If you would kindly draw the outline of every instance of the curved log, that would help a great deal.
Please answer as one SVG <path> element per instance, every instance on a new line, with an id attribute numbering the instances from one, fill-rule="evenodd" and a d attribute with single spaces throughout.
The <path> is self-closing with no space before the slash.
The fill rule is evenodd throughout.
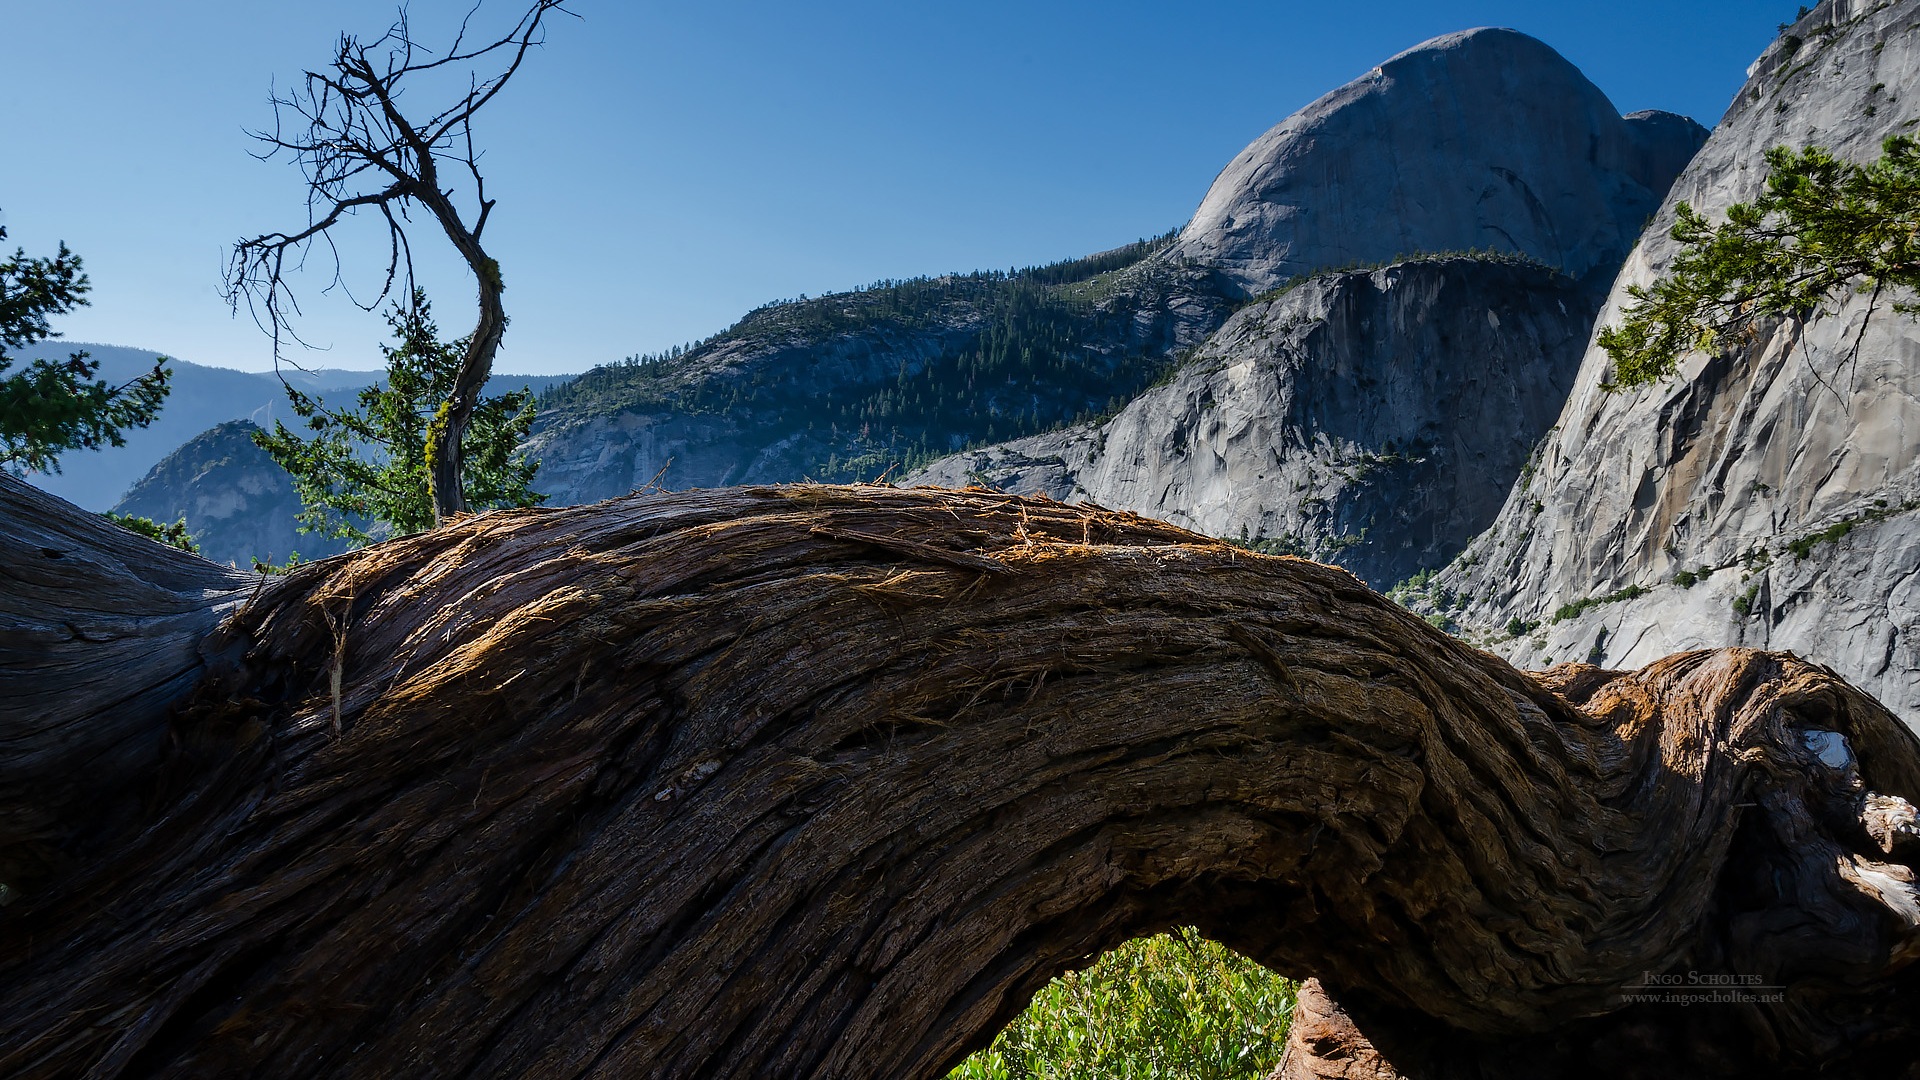
<path id="1" fill-rule="evenodd" d="M 0 679 L 0 886 L 0 905 L 54 872 L 63 842 L 98 816 L 100 802 L 111 801 L 152 772 L 160 758 L 170 711 L 205 673 L 199 644 L 259 579 L 152 542 L 0 472 Z"/>
<path id="2" fill-rule="evenodd" d="M 1135 516 L 982 493 L 800 486 L 641 496 L 585 508 L 500 512 L 302 568 L 262 590 L 198 649 L 218 661 L 172 714 L 169 749 L 132 810 L 106 815 L 65 842 L 69 868 L 0 914 L 0 1074 L 11 1076 L 383 1076 L 936 1077 L 1000 1028 L 1046 979 L 1129 937 L 1186 922 L 1283 972 L 1317 975 L 1384 1061 L 1405 1075 L 1531 1075 L 1512 1048 L 1556 1047 L 1579 1076 L 1618 1038 L 1661 1076 L 1678 1060 L 1786 1072 L 1836 1060 L 1907 1061 L 1916 1047 L 1910 961 L 1920 947 L 1911 801 L 1920 796 L 1920 744 L 1887 712 L 1828 672 L 1785 655 L 1732 650 L 1679 655 L 1632 674 L 1574 666 L 1531 677 L 1433 630 L 1334 568 L 1249 553 Z M 1704 1012 L 1626 1000 L 1630 987 L 1685 973 L 1784 987 L 1780 998 Z M 1347 1052 L 1331 1042 L 1293 1054 L 1294 1069 Z"/>

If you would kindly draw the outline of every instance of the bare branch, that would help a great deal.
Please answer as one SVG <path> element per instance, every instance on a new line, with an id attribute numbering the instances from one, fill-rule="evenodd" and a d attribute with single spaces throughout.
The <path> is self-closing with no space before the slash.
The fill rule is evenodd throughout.
<path id="1" fill-rule="evenodd" d="M 263 160 L 284 153 L 300 169 L 307 188 L 308 223 L 301 229 L 266 233 L 236 243 L 226 273 L 226 300 L 237 311 L 241 302 L 272 339 L 276 364 L 281 360 L 283 339 L 306 345 L 290 327 L 300 307 L 287 275 L 302 266 L 314 243 L 324 241 L 334 266 L 323 293 L 339 287 L 357 305 L 371 312 L 402 286 L 410 297 L 416 288 L 409 215 L 415 205 L 429 212 L 476 278 L 479 312 L 459 377 L 429 439 L 437 510 L 442 517 L 466 508 L 460 480 L 460 442 L 506 326 L 499 266 L 480 243 L 496 201 L 487 197 L 472 128 L 473 116 L 509 84 L 531 50 L 544 43 L 547 16 L 567 12 L 563 0 L 534 0 L 505 33 L 477 45 L 467 44 L 482 3 L 469 7 L 446 53 L 436 57 L 416 42 L 405 5 L 383 35 L 369 43 L 342 33 L 327 70 L 306 72 L 298 91 L 269 93 L 275 116 L 271 132 L 254 132 Z M 376 208 L 388 232 L 388 262 L 376 292 L 358 297 L 345 280 L 334 229 L 364 208 Z M 402 108 L 402 96 L 442 70 L 467 65 L 467 87 L 421 121 Z M 458 175 L 443 183 L 441 162 L 453 163 Z"/>

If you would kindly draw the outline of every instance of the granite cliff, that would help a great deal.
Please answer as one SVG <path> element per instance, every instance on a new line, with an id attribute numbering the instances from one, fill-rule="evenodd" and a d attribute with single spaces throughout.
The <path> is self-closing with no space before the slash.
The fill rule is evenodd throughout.
<path id="1" fill-rule="evenodd" d="M 1271 290 L 1225 325 L 1165 384 L 1148 390 L 1111 419 L 962 453 L 910 473 L 906 483 L 950 485 L 974 482 L 1129 510 L 1345 566 L 1379 588 L 1443 565 L 1488 524 L 1569 392 L 1585 339 L 1607 285 L 1673 178 L 1706 136 L 1697 124 L 1671 114 L 1618 115 L 1604 95 L 1552 49 L 1513 30 L 1481 29 L 1437 38 L 1400 55 L 1283 121 L 1233 159 L 1176 243 L 1154 257 L 1209 266 L 1242 291 Z M 1447 249 L 1490 249 L 1503 257 L 1413 256 Z M 1353 262 L 1387 264 L 1382 269 L 1328 273 L 1322 268 Z"/>
<path id="2" fill-rule="evenodd" d="M 1379 588 L 1444 563 L 1492 521 L 1508 488 L 1565 399 L 1580 358 L 1594 309 L 1576 282 L 1534 263 L 1455 257 L 1321 276 L 1239 311 L 1163 384 L 1146 391 L 1111 419 L 950 456 L 904 482 L 957 487 L 972 483 L 1137 511 L 1213 535 L 1246 539 L 1252 546 L 1339 563 Z"/>
<path id="3" fill-rule="evenodd" d="M 1492 527 L 1431 583 L 1417 606 L 1447 614 L 1473 637 L 1525 667 L 1577 658 L 1624 669 L 1681 649 L 1735 644 L 1789 650 L 1832 667 L 1914 723 L 1920 723 L 1920 325 L 1884 301 L 1870 315 L 1862 298 L 1828 315 L 1783 323 L 1715 355 L 1693 354 L 1670 382 L 1631 392 L 1605 391 L 1606 355 L 1590 347 L 1557 425 Z M 1793 24 L 1753 66 L 1733 108 L 1685 172 L 1619 277 L 1600 319 L 1616 320 L 1630 285 L 1653 281 L 1675 254 L 1668 232 L 1681 199 L 1712 218 L 1760 192 L 1768 147 L 1819 145 L 1855 162 L 1874 159 L 1887 135 L 1909 131 L 1920 110 L 1920 1 L 1829 0 Z"/>

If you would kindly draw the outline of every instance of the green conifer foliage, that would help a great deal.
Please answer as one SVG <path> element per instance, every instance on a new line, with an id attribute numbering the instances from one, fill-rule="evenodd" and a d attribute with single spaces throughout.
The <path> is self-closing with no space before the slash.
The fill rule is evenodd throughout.
<path id="1" fill-rule="evenodd" d="M 1598 339 L 1614 364 L 1610 388 L 1637 387 L 1672 376 L 1682 356 L 1692 350 L 1708 351 L 1754 331 L 1762 321 L 1809 318 L 1856 293 L 1870 296 L 1872 305 L 1920 286 L 1920 143 L 1907 135 L 1887 139 L 1880 160 L 1862 166 L 1842 161 L 1824 149 L 1776 147 L 1765 155 L 1769 171 L 1764 194 L 1753 203 L 1730 206 L 1726 220 L 1716 226 L 1686 203 L 1679 204 L 1671 236 L 1684 246 L 1665 275 L 1650 287 L 1630 287 L 1633 300 L 1620 324 L 1603 329 Z M 1895 310 L 1912 312 L 1912 302 L 1895 302 Z"/>
<path id="2" fill-rule="evenodd" d="M 48 319 L 85 305 L 90 285 L 79 258 L 62 244 L 54 258 L 29 258 L 22 248 L 0 263 L 0 465 L 24 471 L 58 472 L 58 455 L 70 450 L 124 445 L 123 428 L 147 426 L 155 418 L 169 389 L 164 357 L 157 358 L 153 370 L 117 387 L 95 378 L 100 364 L 83 351 L 73 352 L 65 362 L 36 359 L 11 375 L 6 374 L 18 361 L 6 354 L 55 336 Z M 8 233 L 0 226 L 0 243 Z"/>
<path id="3" fill-rule="evenodd" d="M 312 434 L 305 438 L 277 420 L 272 431 L 257 432 L 254 440 L 291 474 L 304 508 L 299 517 L 302 529 L 364 545 L 384 531 L 400 536 L 434 526 L 434 506 L 428 483 L 428 428 L 444 406 L 466 351 L 466 340 L 441 341 L 424 291 L 415 289 L 407 306 L 396 304 L 387 316 L 396 344 L 381 347 L 387 363 L 386 381 L 361 390 L 354 409 L 333 409 L 314 396 L 289 387 L 290 406 Z M 538 505 L 546 497 L 530 490 L 537 464 L 516 451 L 529 432 L 535 413 L 531 391 L 525 389 L 479 400 L 463 442 L 463 479 L 470 505 L 478 510 Z"/>

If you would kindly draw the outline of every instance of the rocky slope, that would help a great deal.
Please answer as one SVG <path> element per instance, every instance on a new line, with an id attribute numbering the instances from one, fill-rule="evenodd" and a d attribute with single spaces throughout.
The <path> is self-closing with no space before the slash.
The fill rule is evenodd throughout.
<path id="1" fill-rule="evenodd" d="M 1403 253 L 1486 249 L 1523 254 L 1604 288 L 1673 178 L 1706 138 L 1698 124 L 1667 112 L 1621 116 L 1599 89 L 1549 46 L 1516 31 L 1486 28 L 1442 36 L 1410 49 L 1292 115 L 1248 146 L 1221 173 L 1168 255 L 1218 267 L 1247 294 L 1258 294 L 1292 277 L 1330 268 L 1387 261 Z"/>
<path id="2" fill-rule="evenodd" d="M 193 438 L 165 457 L 113 507 L 113 512 L 151 518 L 164 523 L 183 518 L 202 555 L 213 561 L 250 569 L 254 559 L 283 564 L 295 551 L 307 560 L 346 551 L 345 542 L 297 532 L 295 519 L 302 506 L 287 474 L 250 439 L 258 427 L 249 420 L 221 423 Z"/>
<path id="3" fill-rule="evenodd" d="M 1245 292 L 1311 281 L 1236 315 L 1167 386 L 1151 389 L 1111 420 L 963 453 L 910 474 L 908 483 L 980 483 L 1127 509 L 1339 563 L 1380 587 L 1445 564 L 1495 513 L 1538 439 L 1565 400 L 1587 331 L 1607 284 L 1672 180 L 1706 135 L 1696 123 L 1670 114 L 1619 115 L 1599 90 L 1549 47 L 1513 30 L 1482 29 L 1433 39 L 1313 103 L 1262 136 L 1224 170 L 1187 228 L 1160 258 L 1208 265 Z M 1401 264 L 1404 253 L 1469 248 L 1515 252 L 1520 268 L 1466 259 Z M 1331 264 L 1391 261 L 1380 273 L 1309 274 Z"/>
<path id="4" fill-rule="evenodd" d="M 1214 535 L 1245 538 L 1260 548 L 1308 555 L 1345 566 L 1379 588 L 1444 563 L 1491 521 L 1536 441 L 1556 416 L 1580 360 L 1594 306 L 1574 281 L 1537 265 L 1451 257 L 1324 276 L 1241 310 L 1163 385 L 1148 390 L 1111 419 L 951 456 L 902 482 L 946 486 L 974 483 L 1140 512 Z"/>
<path id="5" fill-rule="evenodd" d="M 1625 394 L 1604 392 L 1605 354 L 1590 347 L 1557 427 L 1489 530 L 1431 584 L 1426 601 L 1523 666 L 1577 658 L 1626 668 L 1683 648 L 1740 644 L 1791 650 L 1834 668 L 1916 724 L 1920 721 L 1920 376 L 1920 325 L 1884 302 L 1870 315 L 1860 300 L 1835 313 L 1783 326 L 1717 356 L 1689 356 L 1676 380 Z M 1761 191 L 1766 148 L 1820 144 L 1853 161 L 1872 160 L 1886 135 L 1908 131 L 1920 108 L 1920 2 L 1826 2 L 1792 26 L 1755 64 L 1731 111 L 1684 174 L 1621 274 L 1601 321 L 1616 319 L 1630 285 L 1651 282 L 1674 255 L 1668 231 L 1679 199 L 1714 217 Z"/>

